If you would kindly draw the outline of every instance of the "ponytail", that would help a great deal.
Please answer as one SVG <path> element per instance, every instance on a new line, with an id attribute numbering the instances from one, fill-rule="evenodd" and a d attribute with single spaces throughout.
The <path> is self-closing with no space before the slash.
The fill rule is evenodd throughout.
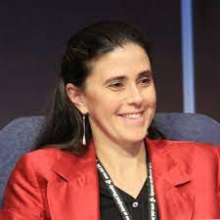
<path id="1" fill-rule="evenodd" d="M 67 150 L 77 154 L 83 154 L 86 150 L 88 146 L 82 145 L 82 139 L 84 132 L 83 124 L 82 115 L 78 109 L 74 105 L 70 100 L 66 93 L 64 81 L 60 74 L 54 96 L 54 100 L 51 111 L 49 113 L 38 137 L 36 143 L 36 149 L 42 148 L 53 145 L 53 147 L 59 148 L 63 150 Z M 86 117 L 86 138 L 88 143 L 91 136 L 91 133 L 88 121 L 88 117 Z"/>

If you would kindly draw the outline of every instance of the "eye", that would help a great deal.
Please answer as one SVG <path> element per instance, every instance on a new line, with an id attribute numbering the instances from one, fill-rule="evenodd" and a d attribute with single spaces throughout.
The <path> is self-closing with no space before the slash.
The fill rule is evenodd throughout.
<path id="1" fill-rule="evenodd" d="M 118 82 L 113 82 L 108 86 L 112 89 L 115 90 L 119 90 L 123 88 L 124 86 L 122 82 L 116 81 Z"/>
<path id="2" fill-rule="evenodd" d="M 144 86 L 145 86 L 149 85 L 152 79 L 151 77 L 143 77 L 137 82 L 139 83 Z"/>

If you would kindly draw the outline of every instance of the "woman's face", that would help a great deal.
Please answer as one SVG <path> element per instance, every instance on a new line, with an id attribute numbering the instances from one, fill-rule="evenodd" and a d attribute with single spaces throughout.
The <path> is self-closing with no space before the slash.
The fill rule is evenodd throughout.
<path id="1" fill-rule="evenodd" d="M 92 71 L 86 81 L 85 89 L 83 92 L 83 98 L 84 108 L 88 113 L 91 127 L 94 138 L 97 138 L 102 141 L 115 142 L 119 144 L 133 144 L 142 141 L 145 136 L 155 114 L 156 102 L 156 95 L 149 58 L 145 51 L 139 46 L 135 44 L 129 43 L 104 55 L 92 63 Z"/>

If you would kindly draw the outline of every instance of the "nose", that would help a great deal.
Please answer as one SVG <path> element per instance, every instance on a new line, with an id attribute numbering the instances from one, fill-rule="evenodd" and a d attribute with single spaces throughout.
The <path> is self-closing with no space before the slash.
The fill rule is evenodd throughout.
<path id="1" fill-rule="evenodd" d="M 127 103 L 131 105 L 136 105 L 134 106 L 140 107 L 143 103 L 143 96 L 141 92 L 140 88 L 137 87 L 137 85 L 132 85 L 127 89 L 129 90 L 127 96 Z"/>

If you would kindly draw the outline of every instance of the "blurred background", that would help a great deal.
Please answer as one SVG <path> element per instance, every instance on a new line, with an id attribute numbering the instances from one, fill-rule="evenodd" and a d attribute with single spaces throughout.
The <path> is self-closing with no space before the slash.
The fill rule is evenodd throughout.
<path id="1" fill-rule="evenodd" d="M 167 1 L 161 0 L 117 0 L 105 1 L 99 0 L 93 1 L 89 0 L 43 1 L 15 1 L 9 0 L 0 2 L 0 128 L 16 117 L 34 115 L 43 115 L 48 108 L 59 71 L 61 58 L 67 41 L 71 35 L 89 24 L 102 20 L 122 20 L 134 25 L 143 32 L 153 45 L 153 69 L 155 76 L 158 99 L 158 112 L 183 112 L 181 37 L 181 19 L 180 0 L 171 0 Z M 196 112 L 208 115 L 220 122 L 220 36 L 220 0 L 193 0 L 193 10 L 195 83 Z"/>

